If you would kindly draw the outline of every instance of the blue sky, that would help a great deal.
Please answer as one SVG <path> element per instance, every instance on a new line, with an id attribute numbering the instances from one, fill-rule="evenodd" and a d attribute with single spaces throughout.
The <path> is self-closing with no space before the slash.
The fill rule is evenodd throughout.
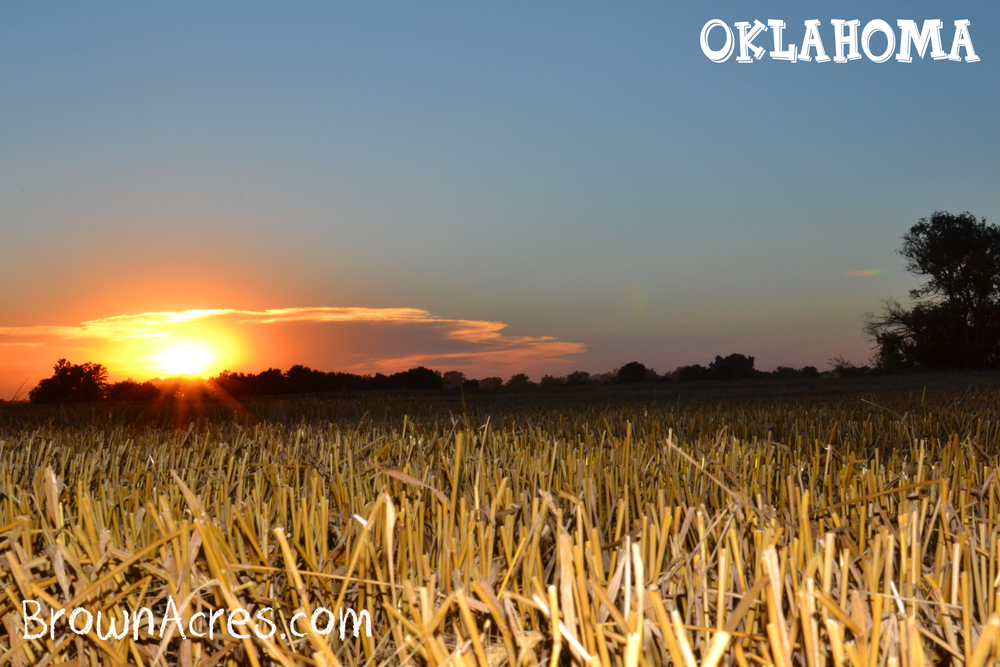
<path id="1" fill-rule="evenodd" d="M 607 370 L 636 358 L 661 371 L 736 351 L 757 356 L 759 366 L 820 365 L 838 353 L 861 363 L 869 355 L 860 316 L 913 286 L 895 252 L 903 231 L 937 209 L 1000 218 L 999 7 L 994 3 L 898 2 L 391 3 L 370 1 L 351 3 L 7 3 L 0 9 L 0 328 L 69 325 L 118 315 L 203 308 L 266 309 L 300 307 L 416 308 L 450 320 L 502 322 L 511 336 L 550 337 L 583 345 L 586 351 L 532 363 L 531 373 Z M 820 18 L 827 51 L 833 53 L 830 18 L 943 20 L 946 51 L 957 19 L 969 19 L 979 62 L 850 63 L 710 62 L 699 48 L 700 27 L 712 17 L 727 21 L 784 19 L 787 40 L 802 42 L 803 19 Z M 845 272 L 879 268 L 884 275 L 850 279 Z"/>

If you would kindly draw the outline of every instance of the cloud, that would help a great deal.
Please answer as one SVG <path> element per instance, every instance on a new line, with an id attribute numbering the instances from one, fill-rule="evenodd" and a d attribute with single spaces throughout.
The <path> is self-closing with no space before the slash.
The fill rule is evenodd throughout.
<path id="1" fill-rule="evenodd" d="M 550 336 L 509 335 L 503 322 L 445 318 L 417 308 L 296 307 L 264 310 L 219 309 L 131 314 L 90 320 L 74 325 L 0 327 L 0 346 L 30 347 L 36 362 L 30 364 L 31 375 L 42 378 L 55 360 L 63 356 L 75 362 L 93 361 L 105 364 L 113 376 L 151 377 L 159 371 L 153 360 L 172 344 L 196 342 L 211 348 L 217 363 L 210 371 L 231 370 L 259 371 L 271 366 L 286 368 L 297 362 L 324 370 L 337 370 L 363 373 L 394 372 L 422 364 L 444 370 L 463 370 L 469 375 L 554 372 L 568 368 L 573 357 L 587 351 L 587 345 Z M 0 375 L 9 375 L 15 370 L 23 380 L 27 359 L 18 364 L 0 364 Z"/>
<path id="2" fill-rule="evenodd" d="M 164 312 L 117 316 L 87 321 L 75 326 L 50 326 L 0 327 L 0 345 L 6 337 L 18 339 L 29 338 L 102 339 L 118 341 L 134 338 L 162 338 L 171 336 L 168 329 L 173 325 L 235 311 L 217 310 L 191 310 L 177 313 Z"/>

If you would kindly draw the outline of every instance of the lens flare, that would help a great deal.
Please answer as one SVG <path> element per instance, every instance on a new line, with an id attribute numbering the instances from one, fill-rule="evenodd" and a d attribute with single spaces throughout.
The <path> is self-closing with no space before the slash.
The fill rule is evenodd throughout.
<path id="1" fill-rule="evenodd" d="M 882 275 L 886 274 L 884 269 L 868 269 L 866 270 L 850 271 L 845 273 L 845 277 L 868 277 Z"/>

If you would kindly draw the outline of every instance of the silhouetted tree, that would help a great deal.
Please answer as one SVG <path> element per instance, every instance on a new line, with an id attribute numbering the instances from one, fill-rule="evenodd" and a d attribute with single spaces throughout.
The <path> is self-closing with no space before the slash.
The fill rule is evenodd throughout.
<path id="1" fill-rule="evenodd" d="M 305 393 L 318 392 L 327 390 L 327 373 L 309 368 L 303 365 L 297 364 L 285 371 L 283 375 L 285 380 L 283 388 L 289 393 Z"/>
<path id="2" fill-rule="evenodd" d="M 967 212 L 959 215 L 938 211 L 929 218 L 923 218 L 905 234 L 899 252 L 906 260 L 906 270 L 924 279 L 924 284 L 909 293 L 915 305 L 909 310 L 894 300 L 885 301 L 882 315 L 868 315 L 865 329 L 876 345 L 875 362 L 880 369 L 887 371 L 913 366 L 941 369 L 1000 369 L 1000 228 Z"/>
<path id="3" fill-rule="evenodd" d="M 444 387 L 455 388 L 462 386 L 466 379 L 465 374 L 460 371 L 448 371 L 443 374 L 442 378 Z"/>
<path id="4" fill-rule="evenodd" d="M 831 367 L 836 375 L 840 377 L 851 377 L 869 374 L 871 370 L 868 366 L 857 366 L 842 356 L 838 355 L 829 361 Z"/>
<path id="5" fill-rule="evenodd" d="M 678 367 L 673 374 L 676 379 L 682 381 L 709 380 L 723 380 L 746 379 L 762 377 L 766 374 L 754 369 L 755 357 L 734 353 L 726 357 L 716 356 L 714 361 L 709 364 L 707 368 L 699 364 Z"/>
<path id="6" fill-rule="evenodd" d="M 675 371 L 674 375 L 678 381 L 695 381 L 712 379 L 708 369 L 699 364 L 678 367 Z"/>
<path id="7" fill-rule="evenodd" d="M 590 383 L 590 373 L 585 371 L 575 371 L 566 376 L 566 385 L 581 385 Z"/>
<path id="8" fill-rule="evenodd" d="M 813 366 L 805 366 L 800 369 L 790 367 L 778 366 L 771 374 L 773 377 L 783 379 L 808 378 L 818 378 L 820 375 L 817 368 Z"/>
<path id="9" fill-rule="evenodd" d="M 532 384 L 528 375 L 520 373 L 512 376 L 506 384 L 507 387 L 515 389 L 525 388 Z"/>
<path id="10" fill-rule="evenodd" d="M 724 358 L 718 355 L 708 368 L 709 374 L 715 379 L 727 380 L 736 379 L 747 379 L 757 377 L 759 374 L 754 367 L 755 360 L 753 356 L 749 356 L 734 353 Z"/>
<path id="11" fill-rule="evenodd" d="M 125 402 L 132 401 L 152 401 L 160 398 L 160 391 L 154 384 L 148 381 L 141 383 L 136 382 L 131 379 L 113 383 L 107 388 L 106 397 L 108 400 Z"/>
<path id="12" fill-rule="evenodd" d="M 647 369 L 644 364 L 636 361 L 632 361 L 622 366 L 617 373 L 617 382 L 625 384 L 632 384 L 645 382 L 647 378 Z"/>
<path id="13" fill-rule="evenodd" d="M 409 389 L 435 389 L 441 387 L 442 383 L 442 377 L 439 372 L 420 366 L 401 373 L 393 374 L 390 378 L 397 384 Z"/>
<path id="14" fill-rule="evenodd" d="M 280 369 L 276 368 L 270 368 L 256 375 L 256 383 L 261 393 L 268 395 L 274 395 L 286 393 L 291 386 L 287 379 Z"/>
<path id="15" fill-rule="evenodd" d="M 53 375 L 40 381 L 38 385 L 29 392 L 29 399 L 35 403 L 84 402 L 100 401 L 105 397 L 108 388 L 107 371 L 103 365 L 88 362 L 80 365 L 73 365 L 65 359 L 61 359 L 56 362 Z"/>
<path id="16" fill-rule="evenodd" d="M 891 331 L 882 331 L 874 334 L 876 346 L 876 351 L 872 359 L 875 366 L 879 371 L 886 373 L 895 373 L 914 367 L 914 351 L 912 343 L 898 333 Z"/>
<path id="17" fill-rule="evenodd" d="M 544 375 L 540 381 L 540 385 L 544 387 L 561 386 L 567 383 L 565 377 L 560 377 L 549 375 Z"/>
<path id="18" fill-rule="evenodd" d="M 215 386 L 231 396 L 236 397 L 249 395 L 259 393 L 254 385 L 253 378 L 255 376 L 224 370 L 215 377 L 210 380 L 210 384 Z"/>
<path id="19" fill-rule="evenodd" d="M 479 387 L 485 389 L 495 389 L 500 387 L 504 384 L 502 378 L 494 376 L 490 376 L 482 379 L 479 382 Z"/>

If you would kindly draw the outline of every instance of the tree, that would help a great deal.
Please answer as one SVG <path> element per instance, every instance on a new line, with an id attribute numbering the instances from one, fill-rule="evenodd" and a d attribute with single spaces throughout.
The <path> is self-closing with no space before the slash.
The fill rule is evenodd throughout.
<path id="1" fill-rule="evenodd" d="M 283 374 L 285 382 L 276 381 L 276 385 L 283 384 L 286 391 L 290 393 L 306 393 L 323 391 L 325 387 L 326 373 L 312 369 L 300 364 L 296 364 L 291 367 Z"/>
<path id="2" fill-rule="evenodd" d="M 546 387 L 561 386 L 566 384 L 566 377 L 561 377 L 549 375 L 544 375 L 540 382 L 540 386 Z"/>
<path id="3" fill-rule="evenodd" d="M 733 353 L 724 358 L 720 356 L 716 356 L 715 360 L 711 362 L 708 368 L 709 374 L 715 379 L 729 380 L 732 379 L 745 379 L 757 377 L 759 373 L 754 369 L 755 359 L 753 356 L 748 356 L 741 354 Z"/>
<path id="4" fill-rule="evenodd" d="M 894 300 L 885 301 L 882 315 L 868 315 L 865 330 L 876 345 L 875 363 L 883 372 L 912 367 L 976 370 L 1000 368 L 1000 228 L 967 212 L 959 215 L 938 211 L 929 218 L 922 218 L 904 235 L 899 254 L 905 258 L 907 271 L 923 279 L 923 284 L 908 294 L 915 304 L 909 310 Z"/>
<path id="5" fill-rule="evenodd" d="M 440 373 L 422 366 L 421 366 L 402 372 L 393 374 L 390 378 L 399 385 L 408 389 L 436 389 L 442 386 L 442 377 Z"/>
<path id="6" fill-rule="evenodd" d="M 73 365 L 65 359 L 59 359 L 54 366 L 53 375 L 40 381 L 38 385 L 29 392 L 29 399 L 35 403 L 88 402 L 99 401 L 105 398 L 108 388 L 108 376 L 106 368 L 102 365 L 88 362 L 81 365 Z"/>
<path id="7" fill-rule="evenodd" d="M 464 373 L 460 371 L 447 371 L 442 375 L 443 385 L 448 388 L 456 388 L 462 386 L 466 380 Z"/>
<path id="8" fill-rule="evenodd" d="M 674 371 L 674 376 L 677 380 L 684 381 L 711 380 L 732 380 L 758 378 L 765 375 L 754 367 L 755 357 L 734 353 L 724 357 L 717 355 L 707 368 L 699 364 L 679 367 Z"/>
<path id="9" fill-rule="evenodd" d="M 159 389 L 149 381 L 140 384 L 131 379 L 128 379 L 123 381 L 115 382 L 108 387 L 106 394 L 107 400 L 124 402 L 133 401 L 150 401 L 158 399 L 160 395 Z"/>
<path id="10" fill-rule="evenodd" d="M 818 378 L 819 374 L 818 369 L 813 366 L 805 366 L 800 369 L 790 367 L 778 366 L 771 374 L 773 377 L 783 379 L 806 378 Z"/>
<path id="11" fill-rule="evenodd" d="M 835 375 L 842 377 L 852 377 L 869 373 L 871 369 L 867 366 L 858 367 L 841 355 L 839 355 L 829 360 L 829 363 Z"/>
<path id="12" fill-rule="evenodd" d="M 533 384 L 530 380 L 529 376 L 523 373 L 519 373 L 512 376 L 506 384 L 507 387 L 515 389 L 519 389 L 527 387 Z"/>
<path id="13" fill-rule="evenodd" d="M 617 382 L 624 384 L 632 384 L 645 382 L 647 375 L 647 369 L 644 364 L 636 361 L 632 361 L 622 366 L 617 373 Z"/>
<path id="14" fill-rule="evenodd" d="M 700 364 L 692 364 L 694 365 L 680 366 L 673 372 L 676 379 L 683 382 L 705 380 L 712 379 L 708 369 Z"/>

